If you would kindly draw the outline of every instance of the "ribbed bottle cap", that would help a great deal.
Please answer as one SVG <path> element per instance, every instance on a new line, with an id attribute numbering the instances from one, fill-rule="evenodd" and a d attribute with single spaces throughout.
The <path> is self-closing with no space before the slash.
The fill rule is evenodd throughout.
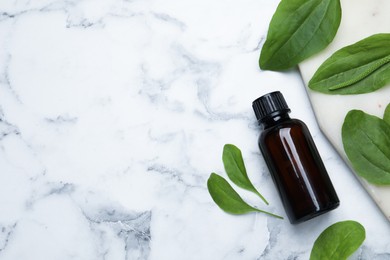
<path id="1" fill-rule="evenodd" d="M 252 106 L 254 110 L 258 122 L 262 122 L 268 118 L 274 117 L 284 113 L 288 113 L 291 111 L 288 106 L 283 96 L 280 91 L 276 91 L 264 95 L 253 101 Z"/>

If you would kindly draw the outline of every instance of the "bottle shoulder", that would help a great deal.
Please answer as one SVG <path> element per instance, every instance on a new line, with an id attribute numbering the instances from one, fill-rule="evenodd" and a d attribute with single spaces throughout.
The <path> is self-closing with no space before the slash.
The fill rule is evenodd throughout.
<path id="1" fill-rule="evenodd" d="M 271 126 L 264 129 L 263 128 L 263 132 L 268 132 L 273 131 L 284 128 L 301 127 L 307 127 L 305 123 L 299 119 L 292 118 L 292 119 L 285 120 L 281 122 L 275 124 Z"/>
<path id="2" fill-rule="evenodd" d="M 307 132 L 308 130 L 306 124 L 302 121 L 298 119 L 293 118 L 291 119 L 285 120 L 274 125 L 266 128 L 262 131 L 259 137 L 259 141 L 263 140 L 270 136 L 277 135 L 283 129 L 294 129 L 299 131 L 300 132 Z"/>

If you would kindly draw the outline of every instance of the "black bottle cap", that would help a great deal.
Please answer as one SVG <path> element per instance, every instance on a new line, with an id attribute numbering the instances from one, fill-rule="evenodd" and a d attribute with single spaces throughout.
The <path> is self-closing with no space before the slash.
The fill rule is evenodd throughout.
<path id="1" fill-rule="evenodd" d="M 257 119 L 260 123 L 268 119 L 282 114 L 291 112 L 283 96 L 280 91 L 276 91 L 264 95 L 260 97 L 253 101 L 252 106 L 254 110 Z"/>

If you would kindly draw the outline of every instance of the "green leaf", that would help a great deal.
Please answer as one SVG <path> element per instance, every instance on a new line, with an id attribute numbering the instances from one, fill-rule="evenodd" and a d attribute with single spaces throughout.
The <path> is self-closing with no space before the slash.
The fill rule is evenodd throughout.
<path id="1" fill-rule="evenodd" d="M 300 62 L 325 48 L 334 38 L 338 29 L 341 19 L 341 9 L 339 0 L 282 0 L 271 20 L 266 41 L 262 49 L 259 62 L 260 68 L 264 70 L 272 70 L 277 71 L 289 69 L 296 65 Z"/>
<path id="2" fill-rule="evenodd" d="M 240 149 L 235 146 L 231 144 L 226 144 L 223 149 L 223 154 L 222 158 L 224 165 L 225 170 L 230 180 L 238 186 L 242 188 L 253 192 L 259 196 L 267 205 L 269 204 L 263 196 L 258 192 L 249 179 L 247 174 L 242 155 Z"/>
<path id="3" fill-rule="evenodd" d="M 337 51 L 320 66 L 312 78 L 309 83 L 309 88 L 316 91 L 328 94 L 359 94 L 372 92 L 383 87 L 390 82 L 390 34 L 375 34 L 351 45 L 345 47 Z"/>
<path id="4" fill-rule="evenodd" d="M 345 151 L 354 169 L 358 175 L 364 178 L 371 183 L 381 185 L 390 185 L 390 125 L 380 118 L 367 114 L 359 110 L 351 110 L 346 116 L 342 128 L 342 140 Z"/>
<path id="5" fill-rule="evenodd" d="M 324 230 L 316 240 L 312 249 L 310 257 L 310 260 L 344 260 L 358 249 L 365 239 L 365 230 L 363 226 L 358 222 L 349 220 L 336 223 L 330 226 Z"/>
<path id="6" fill-rule="evenodd" d="M 235 214 L 243 214 L 251 212 L 261 212 L 269 215 L 274 217 L 283 219 L 282 217 L 259 209 L 253 207 L 247 204 L 231 186 L 224 178 L 220 176 L 215 173 L 212 173 L 209 178 L 207 182 L 208 189 L 211 196 L 215 203 L 223 210 L 228 213 Z"/>
<path id="7" fill-rule="evenodd" d="M 390 103 L 389 103 L 386 108 L 384 114 L 383 118 L 385 122 L 389 124 L 390 126 Z"/>

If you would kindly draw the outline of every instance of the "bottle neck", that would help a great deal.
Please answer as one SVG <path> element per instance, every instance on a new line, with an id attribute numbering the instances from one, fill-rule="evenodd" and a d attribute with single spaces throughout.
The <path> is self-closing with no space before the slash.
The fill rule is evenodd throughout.
<path id="1" fill-rule="evenodd" d="M 270 117 L 261 122 L 260 125 L 264 129 L 275 126 L 276 125 L 284 121 L 289 120 L 290 120 L 290 115 L 289 117 L 288 113 L 283 113 L 278 115 L 277 115 L 273 117 Z"/>

